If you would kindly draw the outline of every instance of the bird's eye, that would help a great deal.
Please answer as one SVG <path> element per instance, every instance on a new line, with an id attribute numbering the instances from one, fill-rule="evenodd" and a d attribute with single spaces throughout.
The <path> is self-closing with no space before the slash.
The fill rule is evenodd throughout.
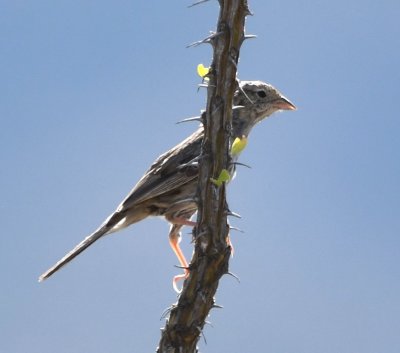
<path id="1" fill-rule="evenodd" d="M 266 92 L 262 90 L 258 90 L 260 91 L 257 91 L 257 95 L 261 98 L 265 98 L 266 96 Z"/>

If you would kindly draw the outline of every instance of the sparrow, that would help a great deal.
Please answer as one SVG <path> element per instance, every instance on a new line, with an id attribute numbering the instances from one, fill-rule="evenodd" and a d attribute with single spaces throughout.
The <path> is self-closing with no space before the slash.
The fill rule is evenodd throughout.
<path id="1" fill-rule="evenodd" d="M 196 198 L 198 179 L 198 165 L 204 133 L 202 124 L 196 131 L 180 143 L 157 158 L 147 171 L 116 209 L 95 231 L 84 239 L 54 265 L 39 277 L 39 282 L 47 279 L 91 245 L 104 236 L 121 230 L 150 216 L 163 216 L 171 224 L 169 234 L 169 242 L 181 265 L 184 270 L 184 274 L 174 276 L 173 285 L 175 289 L 177 281 L 187 276 L 189 266 L 179 245 L 181 235 L 180 231 L 183 226 L 193 226 L 197 224 L 189 219 L 197 210 Z M 296 106 L 270 84 L 260 81 L 240 81 L 234 94 L 232 114 L 232 129 L 230 139 L 231 147 L 236 139 L 247 139 L 253 127 L 261 121 L 280 110 L 296 110 Z M 237 160 L 237 153 L 232 158 L 233 162 Z"/>

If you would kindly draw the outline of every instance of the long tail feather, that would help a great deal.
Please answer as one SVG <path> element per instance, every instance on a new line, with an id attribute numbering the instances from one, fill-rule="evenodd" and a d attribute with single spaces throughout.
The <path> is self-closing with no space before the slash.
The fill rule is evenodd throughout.
<path id="1" fill-rule="evenodd" d="M 96 241 L 106 234 L 111 228 L 106 225 L 104 225 L 87 237 L 82 241 L 72 250 L 68 253 L 53 266 L 45 272 L 39 277 L 39 283 L 48 278 L 72 260 Z"/>

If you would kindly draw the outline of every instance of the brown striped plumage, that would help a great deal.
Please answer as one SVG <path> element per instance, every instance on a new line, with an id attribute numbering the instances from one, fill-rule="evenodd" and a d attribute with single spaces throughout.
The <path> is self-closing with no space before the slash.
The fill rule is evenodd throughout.
<path id="1" fill-rule="evenodd" d="M 114 212 L 105 221 L 97 230 L 87 237 L 53 266 L 39 277 L 39 281 L 46 279 L 103 236 L 114 232 L 140 221 L 149 216 L 164 216 L 171 224 L 171 229 L 169 234 L 171 246 L 177 255 L 182 267 L 187 268 L 187 263 L 179 247 L 180 230 L 183 225 L 195 225 L 189 220 L 196 211 L 195 195 L 197 187 L 198 169 L 197 159 L 200 155 L 203 136 L 203 127 L 200 128 L 179 144 L 160 156 L 152 165 Z M 237 137 L 248 136 L 252 128 L 259 122 L 278 110 L 294 110 L 295 106 L 272 86 L 260 81 L 242 81 L 234 96 L 234 105 L 232 125 L 232 137 L 231 142 Z M 178 279 L 185 275 L 181 275 L 174 278 L 174 283 Z"/>

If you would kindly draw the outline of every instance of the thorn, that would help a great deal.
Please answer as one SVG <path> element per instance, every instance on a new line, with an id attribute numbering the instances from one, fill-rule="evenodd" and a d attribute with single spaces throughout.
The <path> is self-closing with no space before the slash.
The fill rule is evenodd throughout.
<path id="1" fill-rule="evenodd" d="M 203 231 L 201 232 L 196 235 L 195 243 L 196 241 L 196 239 L 205 235 L 209 233 L 207 231 Z"/>
<path id="2" fill-rule="evenodd" d="M 224 307 L 220 305 L 216 304 L 214 304 L 213 303 L 212 308 L 221 309 L 225 308 Z"/>
<path id="3" fill-rule="evenodd" d="M 189 167 L 195 167 L 197 168 L 199 164 L 198 162 L 200 158 L 198 156 L 187 163 L 179 165 L 179 166 L 176 168 L 180 170 L 181 169 Z M 176 204 L 184 202 L 191 202 L 191 201 L 195 202 L 194 199 L 188 198 L 190 199 L 185 199 L 181 201 L 176 202 Z"/>
<path id="4" fill-rule="evenodd" d="M 217 86 L 213 85 L 209 84 L 210 83 L 206 84 L 203 83 L 198 85 L 201 87 L 206 87 L 204 88 L 213 87 L 215 88 Z"/>
<path id="5" fill-rule="evenodd" d="M 214 327 L 211 322 L 206 320 L 205 323 L 206 324 L 212 327 L 213 329 Z"/>
<path id="6" fill-rule="evenodd" d="M 239 284 L 240 282 L 240 281 L 239 277 L 234 274 L 230 272 L 227 272 L 226 274 L 231 276 L 237 280 L 238 282 Z"/>
<path id="7" fill-rule="evenodd" d="M 189 122 L 196 121 L 202 122 L 202 121 L 201 117 L 198 116 L 194 117 L 186 118 L 177 122 L 176 123 L 176 124 L 180 124 L 185 122 Z"/>
<path id="8" fill-rule="evenodd" d="M 190 266 L 187 267 L 176 265 L 173 266 L 176 268 L 190 271 Z"/>
<path id="9" fill-rule="evenodd" d="M 254 12 L 253 14 L 247 6 L 246 12 L 246 16 L 254 16 Z"/>
<path id="10" fill-rule="evenodd" d="M 186 46 L 186 48 L 195 47 L 205 43 L 210 43 L 210 41 L 223 33 L 224 32 L 220 32 L 214 33 L 214 31 L 211 35 L 202 40 L 194 42 Z"/>
<path id="11" fill-rule="evenodd" d="M 241 229 L 234 226 L 229 226 L 229 229 L 232 230 L 233 230 L 237 231 L 241 233 L 245 233 L 246 232 Z"/>
<path id="12" fill-rule="evenodd" d="M 235 165 L 236 167 L 236 165 L 243 166 L 247 168 L 251 169 L 251 166 L 248 165 L 240 162 L 232 162 L 231 164 Z"/>
<path id="13" fill-rule="evenodd" d="M 245 106 L 239 105 L 235 106 L 234 107 L 233 105 L 232 110 L 239 110 L 245 108 Z"/>
<path id="14" fill-rule="evenodd" d="M 177 305 L 171 305 L 171 306 L 166 308 L 162 313 L 162 314 L 160 318 L 160 322 L 163 318 L 164 320 L 176 306 Z"/>
<path id="15" fill-rule="evenodd" d="M 188 6 L 188 8 L 190 8 L 195 6 L 209 1 L 210 0 L 201 0 L 199 1 L 194 3 Z"/>
<path id="16" fill-rule="evenodd" d="M 246 35 L 244 36 L 244 40 L 251 39 L 253 39 L 257 38 L 257 35 L 253 35 L 249 34 L 251 35 Z"/>
<path id="17" fill-rule="evenodd" d="M 232 216 L 240 219 L 241 218 L 242 218 L 240 214 L 230 211 L 228 211 L 227 214 L 228 216 Z"/>
<path id="18" fill-rule="evenodd" d="M 197 92 L 199 92 L 201 88 L 208 88 L 209 85 L 204 83 L 202 83 L 198 85 Z"/>
<path id="19" fill-rule="evenodd" d="M 206 81 L 203 79 L 201 84 L 198 84 L 197 92 L 199 92 L 201 88 L 206 88 L 207 90 L 209 86 L 210 86 L 208 82 L 210 81 Z"/>
<path id="20" fill-rule="evenodd" d="M 201 336 L 202 336 L 205 343 L 206 345 L 207 343 L 207 341 L 203 331 L 201 327 L 200 326 L 196 326 L 196 327 L 201 334 Z"/>

